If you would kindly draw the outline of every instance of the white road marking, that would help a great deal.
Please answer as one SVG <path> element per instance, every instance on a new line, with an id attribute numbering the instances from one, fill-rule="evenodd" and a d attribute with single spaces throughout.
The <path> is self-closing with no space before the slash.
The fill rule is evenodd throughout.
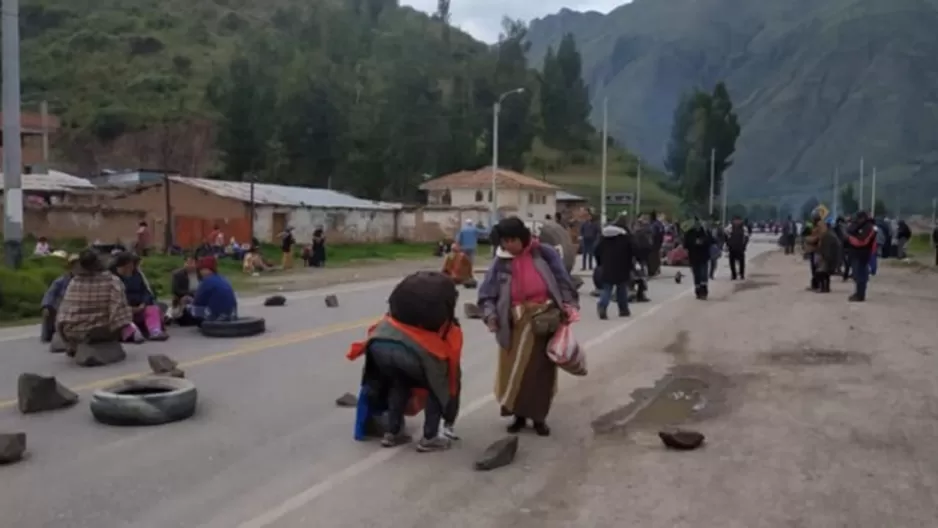
<path id="1" fill-rule="evenodd" d="M 371 470 L 400 453 L 402 449 L 384 449 L 375 452 L 352 465 L 327 477 L 316 484 L 287 499 L 279 505 L 248 521 L 239 524 L 237 528 L 266 528 L 324 495 L 345 482 Z M 693 290 L 689 289 L 664 300 L 632 318 L 583 343 L 586 350 L 603 344 L 641 320 L 654 314 L 662 308 L 689 295 Z M 465 405 L 460 411 L 461 417 L 475 412 L 494 401 L 494 395 L 490 393 Z"/>

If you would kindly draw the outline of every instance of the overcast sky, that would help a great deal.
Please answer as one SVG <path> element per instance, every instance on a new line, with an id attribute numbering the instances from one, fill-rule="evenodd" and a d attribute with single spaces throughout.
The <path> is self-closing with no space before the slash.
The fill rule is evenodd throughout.
<path id="1" fill-rule="evenodd" d="M 521 19 L 528 22 L 535 18 L 543 17 L 557 12 L 564 7 L 578 11 L 588 11 L 592 10 L 607 13 L 614 8 L 628 2 L 628 0 L 451 0 L 450 8 L 452 24 L 461 28 L 478 39 L 491 43 L 496 41 L 500 32 L 502 16 L 507 16 L 514 19 Z M 436 10 L 437 0 L 401 0 L 401 3 L 431 13 Z"/>

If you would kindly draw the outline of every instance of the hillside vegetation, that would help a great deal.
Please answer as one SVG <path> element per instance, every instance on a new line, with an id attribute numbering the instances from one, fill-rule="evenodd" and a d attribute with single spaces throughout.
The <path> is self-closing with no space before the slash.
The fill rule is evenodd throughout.
<path id="1" fill-rule="evenodd" d="M 731 200 L 787 201 L 797 207 L 811 196 L 830 197 L 833 171 L 839 166 L 841 183 L 858 180 L 860 157 L 866 158 L 866 186 L 870 185 L 872 166 L 878 167 L 878 193 L 890 207 L 901 201 L 903 210 L 930 209 L 931 198 L 938 193 L 938 134 L 933 133 L 938 117 L 938 31 L 938 2 L 932 0 L 792 0 L 784 2 L 754 2 L 742 0 L 635 0 L 605 15 L 566 10 L 533 22 L 528 31 L 529 58 L 534 64 L 571 32 L 582 54 L 584 75 L 594 102 L 609 96 L 612 135 L 653 163 L 663 160 L 674 108 L 681 96 L 694 88 L 707 89 L 722 80 L 727 84 L 743 126 L 732 168 L 727 174 Z M 595 123 L 601 118 L 594 103 L 592 118 Z"/>
<path id="2" fill-rule="evenodd" d="M 526 27 L 506 19 L 498 46 L 485 45 L 449 25 L 449 1 L 441 0 L 433 16 L 399 6 L 395 0 L 265 0 L 23 0 L 21 9 L 23 45 L 23 98 L 27 109 L 45 99 L 66 127 L 56 144 L 57 161 L 85 172 L 118 166 L 158 166 L 191 174 L 236 179 L 252 176 L 271 182 L 336 188 L 379 199 L 410 200 L 425 174 L 436 175 L 485 165 L 491 157 L 491 107 L 500 94 L 522 87 L 524 91 L 504 99 L 500 120 L 500 159 L 504 166 L 588 189 L 589 174 L 598 182 L 598 133 L 588 122 L 590 103 L 582 84 L 579 53 L 572 43 L 558 53 L 550 79 L 538 75 L 527 60 Z"/>

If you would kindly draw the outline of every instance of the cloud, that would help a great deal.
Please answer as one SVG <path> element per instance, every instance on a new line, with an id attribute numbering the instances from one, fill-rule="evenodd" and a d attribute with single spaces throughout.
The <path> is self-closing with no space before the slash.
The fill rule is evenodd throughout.
<path id="1" fill-rule="evenodd" d="M 491 43 L 497 41 L 501 28 L 501 21 L 504 16 L 529 22 L 533 19 L 555 13 L 564 8 L 579 11 L 588 11 L 592 10 L 607 13 L 618 6 L 628 2 L 628 0 L 482 0 L 450 0 L 451 23 L 483 41 Z M 408 5 L 426 12 L 431 13 L 436 11 L 437 0 L 402 0 L 402 4 Z"/>

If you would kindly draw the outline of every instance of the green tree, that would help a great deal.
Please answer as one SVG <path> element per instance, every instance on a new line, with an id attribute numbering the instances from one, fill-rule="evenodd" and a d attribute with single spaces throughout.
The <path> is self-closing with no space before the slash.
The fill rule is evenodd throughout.
<path id="1" fill-rule="evenodd" d="M 859 210 L 859 206 L 853 185 L 854 184 L 849 184 L 842 188 L 839 197 L 839 213 L 846 215 L 855 215 Z"/>
<path id="2" fill-rule="evenodd" d="M 873 210 L 869 213 L 873 216 L 876 217 L 888 216 L 890 213 L 887 208 L 885 202 L 881 199 L 876 199 Z"/>
<path id="3" fill-rule="evenodd" d="M 666 169 L 674 180 L 680 182 L 683 178 L 686 168 L 690 148 L 689 139 L 690 130 L 693 124 L 693 113 L 692 109 L 693 99 L 692 94 L 685 94 L 680 99 L 675 109 L 672 121 L 671 134 L 664 163 Z"/>
<path id="4" fill-rule="evenodd" d="M 582 78 L 582 59 L 572 35 L 568 33 L 563 38 L 555 54 L 551 47 L 545 55 L 540 84 L 540 100 L 543 125 L 543 137 L 546 144 L 553 148 L 571 150 L 587 148 L 594 132 L 589 122 L 591 107 L 588 90 Z"/>

